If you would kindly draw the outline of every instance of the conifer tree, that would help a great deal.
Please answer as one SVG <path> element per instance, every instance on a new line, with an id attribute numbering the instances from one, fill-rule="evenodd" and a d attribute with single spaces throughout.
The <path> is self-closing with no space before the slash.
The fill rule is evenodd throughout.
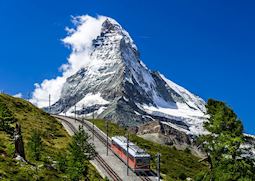
<path id="1" fill-rule="evenodd" d="M 232 109 L 228 107 L 225 103 L 218 101 L 210 99 L 207 104 L 207 111 L 210 117 L 208 121 L 203 125 L 210 133 L 204 136 L 200 137 L 200 141 L 202 141 L 204 149 L 208 155 L 208 159 L 210 166 L 210 173 L 205 176 L 205 180 L 218 180 L 222 181 L 233 180 L 255 180 L 255 170 L 254 161 L 249 158 L 243 156 L 241 146 L 244 142 L 243 130 L 243 126 L 241 122 L 236 115 Z"/>
<path id="2" fill-rule="evenodd" d="M 12 112 L 8 109 L 6 105 L 5 105 L 0 102 L 0 131 L 4 131 L 8 134 L 13 135 L 14 131 L 14 128 L 9 125 L 17 121 L 15 117 L 13 116 Z"/>
<path id="3" fill-rule="evenodd" d="M 41 136 L 41 135 L 38 130 L 34 130 L 33 129 L 32 134 L 29 140 L 28 145 L 29 150 L 32 157 L 33 158 L 37 161 L 39 161 L 40 160 L 43 149 L 43 142 Z"/>
<path id="4" fill-rule="evenodd" d="M 90 138 L 89 136 L 84 130 L 81 126 L 79 126 L 79 130 L 75 134 L 72 139 L 72 141 L 69 145 L 69 149 L 68 149 L 70 153 L 68 161 L 68 172 L 71 180 L 79 180 L 83 175 L 86 179 L 87 178 L 88 174 L 88 164 L 89 160 L 94 158 L 96 155 L 95 149 L 93 144 L 89 143 Z"/>

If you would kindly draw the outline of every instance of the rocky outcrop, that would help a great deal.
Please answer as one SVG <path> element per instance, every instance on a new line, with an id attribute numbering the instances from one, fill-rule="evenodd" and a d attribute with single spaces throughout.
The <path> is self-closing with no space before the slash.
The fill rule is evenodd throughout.
<path id="1" fill-rule="evenodd" d="M 16 127 L 14 132 L 14 136 L 15 152 L 15 157 L 19 159 L 17 160 L 25 160 L 25 156 L 24 145 L 22 136 L 21 131 L 21 127 L 19 123 L 16 123 Z"/>
<path id="2" fill-rule="evenodd" d="M 198 148 L 198 146 L 195 141 L 196 137 L 192 135 L 190 135 L 185 132 L 178 129 L 176 129 L 170 126 L 159 121 L 153 121 L 148 123 L 147 123 L 138 127 L 137 132 L 138 135 L 143 138 L 160 144 L 163 144 L 176 147 L 178 149 L 183 150 L 187 148 L 191 150 L 192 153 L 201 157 L 205 157 L 203 151 Z"/>
<path id="3" fill-rule="evenodd" d="M 153 121 L 146 124 L 142 125 L 138 128 L 138 130 L 137 134 L 142 136 L 145 135 L 152 135 L 159 134 L 159 136 L 163 143 L 167 145 L 191 145 L 192 141 L 192 138 L 184 132 L 178 130 L 174 128 L 161 123 L 160 121 Z"/>

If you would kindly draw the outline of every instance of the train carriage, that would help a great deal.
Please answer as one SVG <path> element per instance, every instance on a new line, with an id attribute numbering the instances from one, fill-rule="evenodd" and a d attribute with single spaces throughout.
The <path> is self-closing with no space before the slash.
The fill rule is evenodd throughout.
<path id="1" fill-rule="evenodd" d="M 128 151 L 128 155 L 127 152 L 127 139 L 123 136 L 114 136 L 116 137 L 112 137 L 112 141 L 111 146 L 112 151 L 121 159 L 125 162 L 127 161 L 127 154 L 129 158 L 129 159 L 128 163 L 130 168 L 135 171 L 149 171 L 150 169 L 150 159 L 151 159 L 150 155 L 146 153 L 143 149 L 139 148 L 138 146 L 131 142 L 129 142 Z"/>

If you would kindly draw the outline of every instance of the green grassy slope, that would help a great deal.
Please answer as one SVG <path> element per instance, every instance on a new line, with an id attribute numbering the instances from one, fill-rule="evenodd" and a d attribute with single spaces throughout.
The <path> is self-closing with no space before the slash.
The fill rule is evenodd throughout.
<path id="1" fill-rule="evenodd" d="M 134 134 L 130 134 L 130 140 L 135 143 L 139 146 L 144 149 L 150 154 L 151 154 L 153 158 L 152 163 L 152 169 L 156 170 L 156 161 L 155 156 L 159 151 L 161 154 L 161 172 L 165 180 L 182 180 L 179 178 L 189 177 L 193 178 L 199 173 L 204 170 L 207 170 L 208 167 L 206 163 L 199 163 L 199 159 L 187 151 L 179 151 L 172 147 L 161 145 L 144 139 Z M 125 135 L 126 133 L 125 129 L 120 127 L 113 123 L 109 123 L 109 136 L 121 135 Z M 106 132 L 106 126 L 104 120 L 95 119 L 94 122 L 95 125 L 104 132 Z M 93 120 L 89 121 L 93 122 Z"/>
<path id="2" fill-rule="evenodd" d="M 34 169 L 34 167 L 28 164 L 18 164 L 16 160 L 13 159 L 14 146 L 11 135 L 6 134 L 4 131 L 0 131 L 0 180 L 37 180 L 35 179 L 44 180 L 66 180 L 66 174 L 61 173 L 54 169 L 50 169 L 44 166 L 44 165 L 48 164 L 52 165 L 57 158 L 56 158 L 59 153 L 64 153 L 68 145 L 71 140 L 71 138 L 60 123 L 53 117 L 34 106 L 30 103 L 19 98 L 15 98 L 4 94 L 0 94 L 0 117 L 2 112 L 8 109 L 11 113 L 17 120 L 20 124 L 25 147 L 25 151 L 27 160 L 32 163 L 38 165 L 38 170 Z M 39 130 L 42 135 L 43 142 L 44 146 L 45 144 L 43 154 L 41 160 L 37 162 L 31 158 L 28 149 L 27 144 L 30 137 L 33 129 Z M 96 171 L 95 168 L 90 165 L 90 177 L 94 180 L 101 180 L 100 177 Z M 11 126 L 15 127 L 15 122 Z"/>

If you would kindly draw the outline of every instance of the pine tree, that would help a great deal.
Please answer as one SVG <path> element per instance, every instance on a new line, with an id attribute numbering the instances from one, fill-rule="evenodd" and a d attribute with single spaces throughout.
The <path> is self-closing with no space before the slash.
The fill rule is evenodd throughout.
<path id="1" fill-rule="evenodd" d="M 223 181 L 228 180 L 251 180 L 255 179 L 255 169 L 254 162 L 242 156 L 242 151 L 241 146 L 244 142 L 243 131 L 243 126 L 241 122 L 238 118 L 234 111 L 230 108 L 223 102 L 217 101 L 210 99 L 207 104 L 207 111 L 210 117 L 208 121 L 203 125 L 210 133 L 204 136 L 200 137 L 200 141 L 202 141 L 204 149 L 208 155 L 208 159 L 210 166 L 210 172 L 207 178 L 211 180 L 219 180 Z"/>
<path id="2" fill-rule="evenodd" d="M 82 177 L 80 176 L 85 176 L 85 178 L 87 178 L 88 172 L 88 164 L 89 160 L 94 158 L 96 155 L 95 149 L 93 144 L 89 143 L 90 138 L 89 136 L 80 125 L 78 130 L 73 137 L 68 149 L 70 153 L 68 160 L 68 172 L 71 180 L 78 180 Z"/>
<path id="3" fill-rule="evenodd" d="M 38 130 L 34 130 L 33 129 L 32 134 L 29 140 L 28 145 L 29 150 L 32 157 L 33 158 L 37 161 L 39 161 L 40 160 L 43 149 L 43 142 L 41 136 L 41 135 Z"/>
<path id="4" fill-rule="evenodd" d="M 8 109 L 6 105 L 5 105 L 0 102 L 0 131 L 4 131 L 8 134 L 13 135 L 14 131 L 14 128 L 9 125 L 17 121 L 17 119 L 13 116 L 12 112 Z"/>

